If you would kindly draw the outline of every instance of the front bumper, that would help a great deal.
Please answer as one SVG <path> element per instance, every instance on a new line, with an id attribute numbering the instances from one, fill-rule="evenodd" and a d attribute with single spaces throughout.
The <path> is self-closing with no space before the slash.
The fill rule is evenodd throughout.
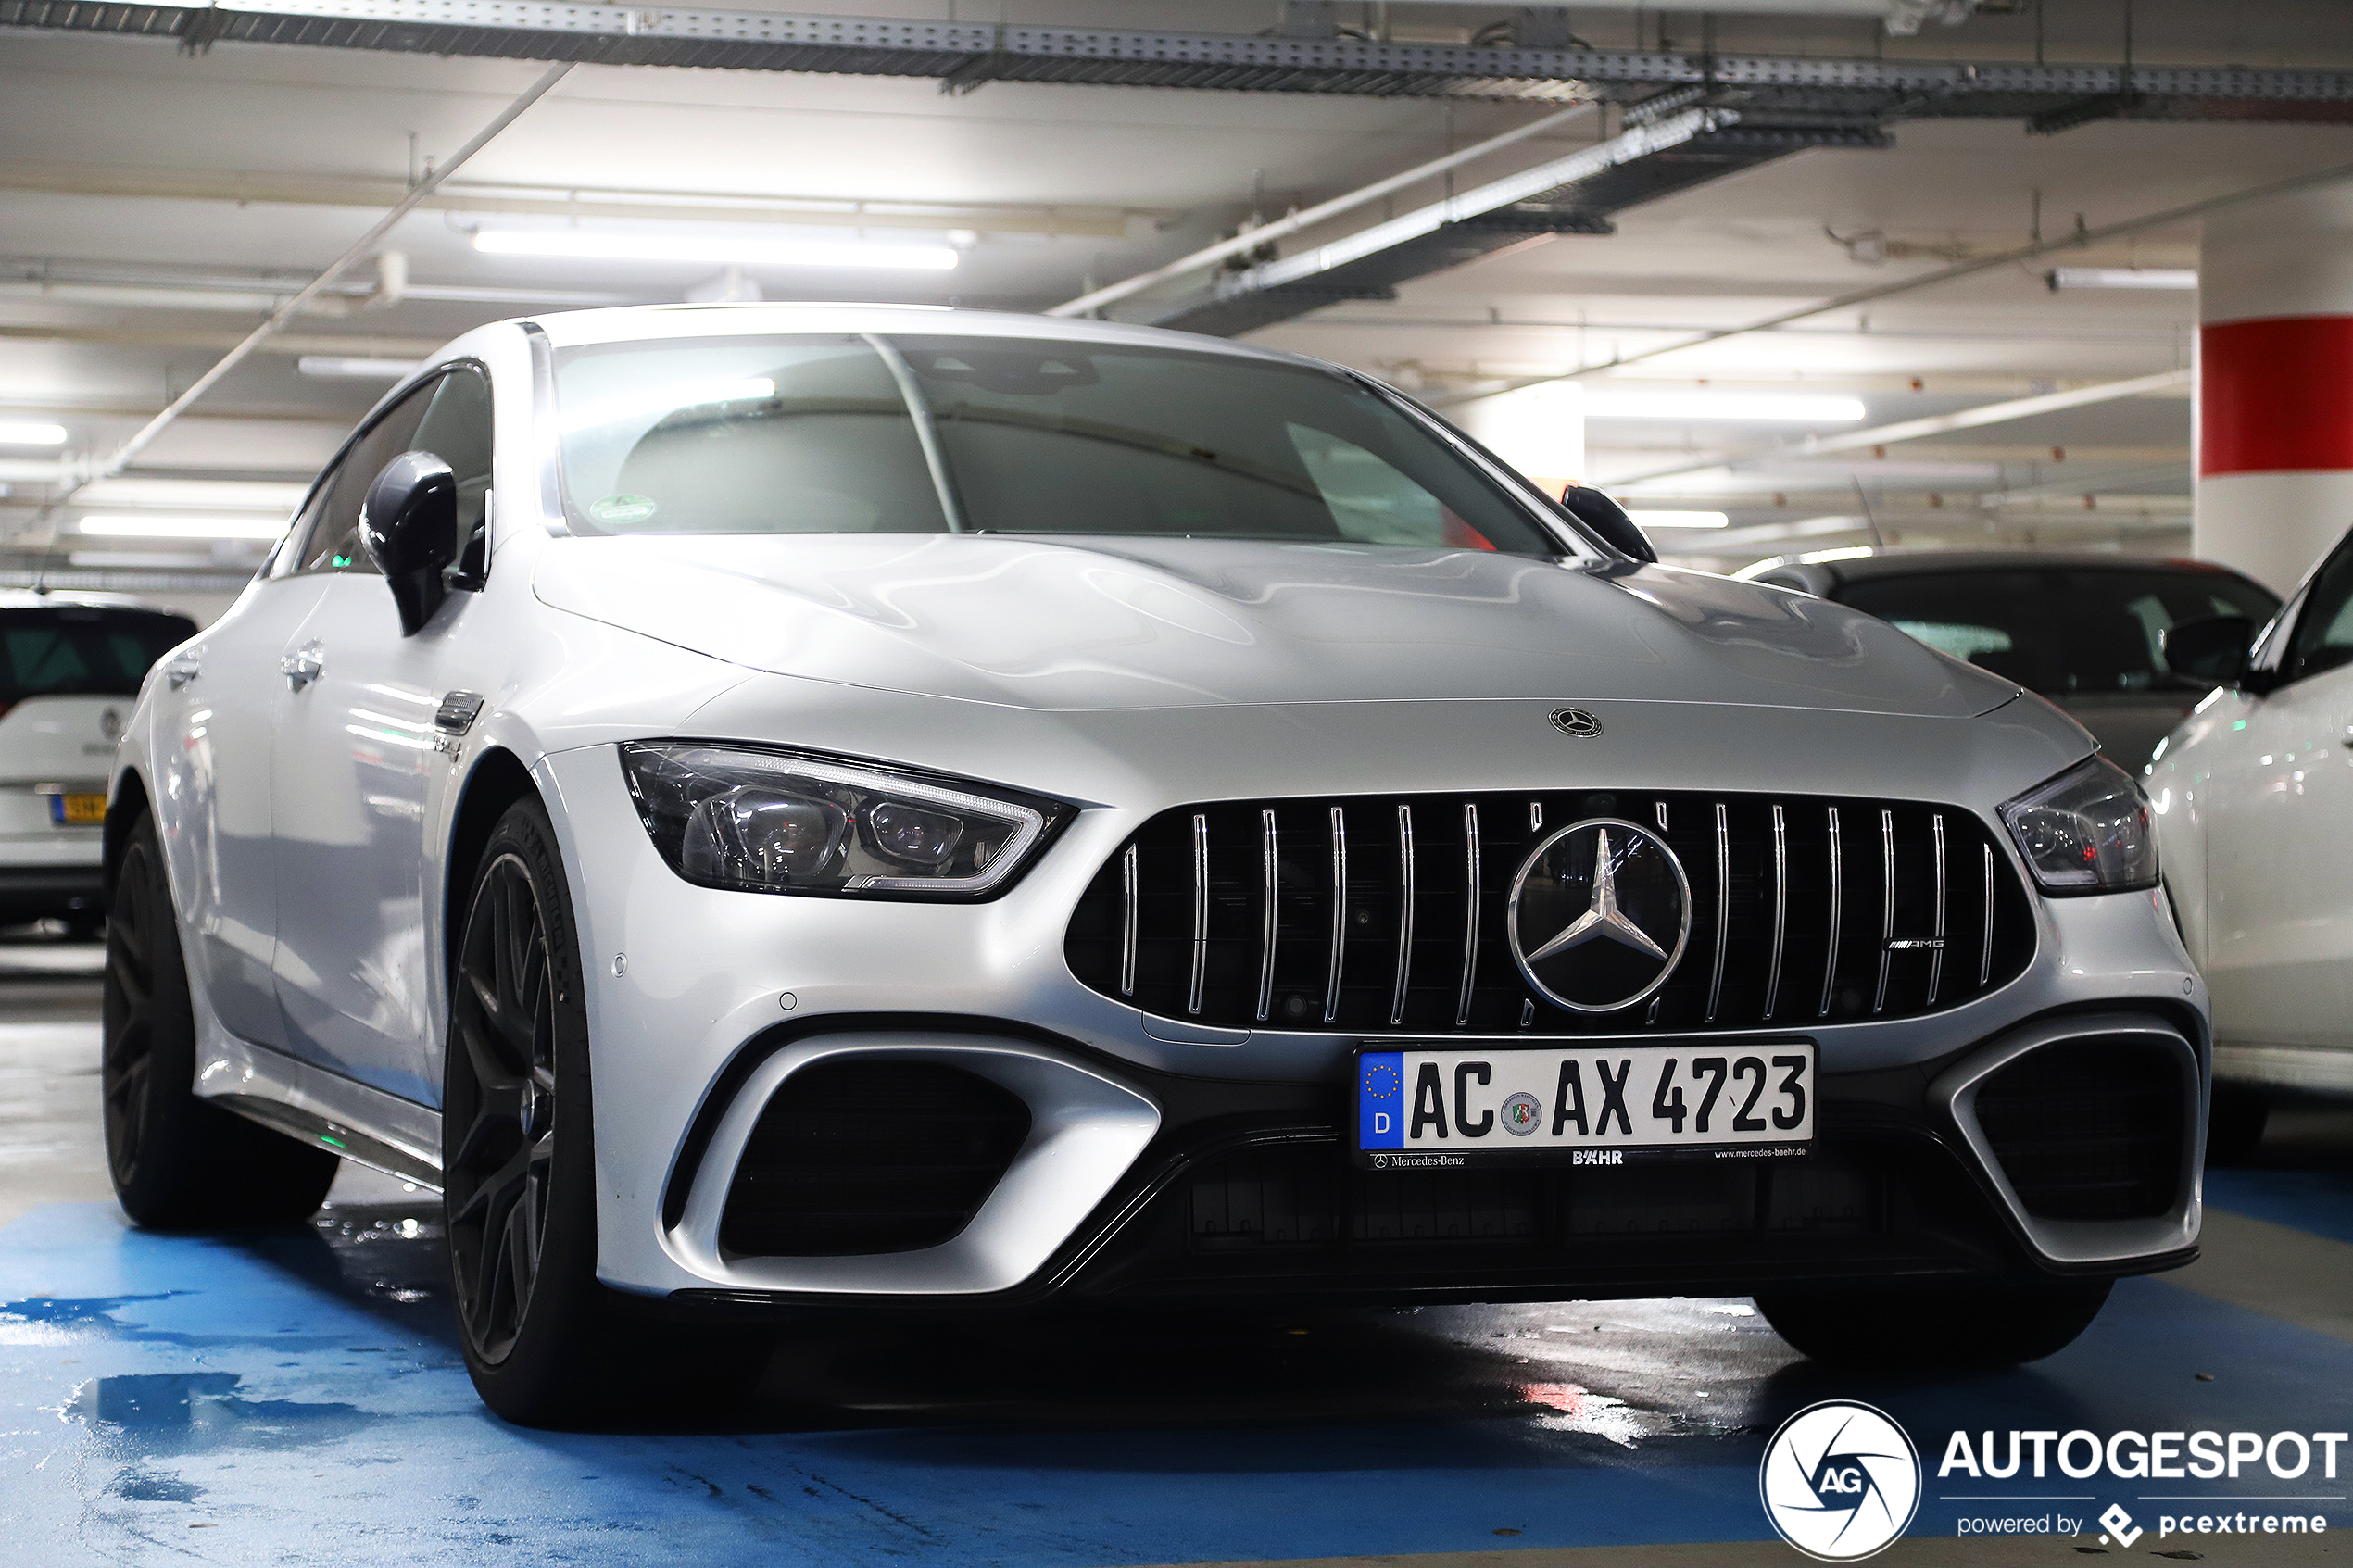
<path id="1" fill-rule="evenodd" d="M 1413 1235 L 1380 1215 L 1386 1197 L 1340 1167 L 1341 1094 L 1357 1038 L 1313 1032 L 1207 1032 L 1149 1017 L 1079 985 L 1061 951 L 1068 914 L 1097 869 L 1152 808 L 1088 811 L 1006 896 L 983 905 L 886 904 L 716 892 L 685 884 L 659 859 L 635 818 L 610 746 L 551 755 L 540 769 L 572 870 L 588 979 L 599 1187 L 598 1275 L 616 1288 L 744 1301 L 1017 1301 L 1052 1295 L 1240 1292 L 1361 1299 L 1532 1298 L 1759 1288 L 1820 1279 L 2045 1273 L 2120 1274 L 2171 1266 L 2195 1254 L 2208 1049 L 2204 992 L 2158 894 L 2036 901 L 2037 960 L 2017 981 L 1930 1017 L 1809 1027 L 1825 1070 L 1821 1143 L 1797 1176 L 1743 1176 L 1719 1190 L 1632 1195 L 1659 1223 L 1638 1235 L 1596 1209 L 1591 1173 L 1552 1173 L 1492 1202 L 1432 1193 Z M 851 1258 L 744 1258 L 717 1242 L 730 1165 L 768 1096 L 800 1062 L 862 1052 L 984 1060 L 1053 1132 L 1023 1180 L 1003 1183 L 967 1233 L 942 1248 Z M 2186 1087 L 2174 1204 L 2162 1216 L 2050 1223 L 2027 1210 L 1968 1123 L 1966 1093 L 1999 1056 L 2120 1027 L 2162 1040 Z M 1298 1191 L 1311 1198 L 1277 1201 L 1277 1217 L 1211 1236 L 1189 1216 L 1219 1191 Z"/>

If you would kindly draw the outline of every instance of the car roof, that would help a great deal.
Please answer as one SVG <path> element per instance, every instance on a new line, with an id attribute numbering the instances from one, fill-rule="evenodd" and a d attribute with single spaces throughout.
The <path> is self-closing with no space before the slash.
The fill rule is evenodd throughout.
<path id="1" fill-rule="evenodd" d="M 1760 578 L 1769 571 L 1793 571 L 1834 588 L 1856 583 L 1894 578 L 1960 574 L 1982 571 L 2050 570 L 2133 571 L 2226 576 L 2275 598 L 2269 589 L 2226 566 L 2190 558 L 2133 557 L 2104 552 L 2028 550 L 1895 550 L 1832 561 L 1778 563 L 1754 571 Z"/>
<path id="2" fill-rule="evenodd" d="M 517 324 L 541 332 L 557 346 L 692 337 L 872 332 L 936 336 L 1007 337 L 1171 349 L 1334 370 L 1326 361 L 1195 333 L 1124 323 L 1013 312 L 921 306 L 809 303 L 736 303 L 733 304 L 663 304 L 550 313 L 520 320 Z"/>

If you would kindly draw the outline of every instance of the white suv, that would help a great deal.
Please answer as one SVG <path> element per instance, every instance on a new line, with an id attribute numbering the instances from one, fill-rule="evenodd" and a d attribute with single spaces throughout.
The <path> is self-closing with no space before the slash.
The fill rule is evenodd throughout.
<path id="1" fill-rule="evenodd" d="M 101 843 L 107 783 L 117 745 L 146 672 L 159 657 L 197 632 L 188 617 L 114 595 L 14 591 L 0 594 L 0 925 L 61 917 L 80 935 L 94 935 L 102 920 Z"/>

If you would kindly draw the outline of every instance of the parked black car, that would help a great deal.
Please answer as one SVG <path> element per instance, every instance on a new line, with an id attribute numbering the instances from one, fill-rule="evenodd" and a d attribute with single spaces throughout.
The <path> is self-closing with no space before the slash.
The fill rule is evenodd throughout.
<path id="1" fill-rule="evenodd" d="M 1853 606 L 1942 650 L 2019 683 L 2058 705 L 2090 730 L 2115 761 L 2136 770 L 2214 684 L 2176 673 L 2164 659 L 2160 639 L 2173 625 L 2221 616 L 2244 617 L 2261 626 L 2280 609 L 2278 596 L 2240 573 L 2206 562 L 2088 554 L 1895 550 L 1836 561 L 1776 561 L 1740 575 Z"/>

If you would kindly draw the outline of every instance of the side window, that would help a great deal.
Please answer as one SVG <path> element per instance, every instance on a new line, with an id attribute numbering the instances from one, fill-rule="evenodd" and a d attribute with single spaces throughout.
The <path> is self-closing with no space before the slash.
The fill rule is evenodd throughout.
<path id="1" fill-rule="evenodd" d="M 467 574 L 478 580 L 486 569 L 487 543 L 484 529 L 492 468 L 493 437 L 491 387 L 479 370 L 460 366 L 441 379 L 409 443 L 411 448 L 433 452 L 451 466 L 458 490 L 460 566 Z"/>
<path id="2" fill-rule="evenodd" d="M 414 389 L 384 413 L 354 443 L 312 505 L 317 513 L 303 542 L 296 571 L 374 572 L 375 569 L 360 545 L 357 526 L 368 486 L 392 458 L 412 447 L 414 434 L 442 381 L 438 380 Z"/>
<path id="3" fill-rule="evenodd" d="M 2353 663 L 2353 538 L 2340 545 L 2312 582 L 2285 663 L 2284 676 L 2291 682 Z"/>
<path id="4" fill-rule="evenodd" d="M 1375 453 L 1334 434 L 1294 422 L 1287 422 L 1286 431 L 1292 447 L 1341 537 L 1369 543 L 1491 549 L 1494 547 L 1428 490 Z"/>

